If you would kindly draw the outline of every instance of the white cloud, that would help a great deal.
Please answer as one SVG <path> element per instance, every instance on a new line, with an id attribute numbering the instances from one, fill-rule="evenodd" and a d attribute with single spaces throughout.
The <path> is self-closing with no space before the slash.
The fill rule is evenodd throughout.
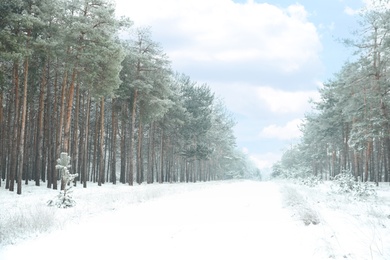
<path id="1" fill-rule="evenodd" d="M 300 20 L 304 22 L 306 22 L 306 17 L 307 19 L 308 14 L 305 9 L 304 6 L 297 4 L 293 5 L 291 5 L 287 8 L 287 12 L 288 12 L 290 16 L 298 20 Z"/>
<path id="2" fill-rule="evenodd" d="M 293 114 L 300 113 L 302 114 L 310 109 L 309 99 L 318 100 L 320 96 L 319 91 L 295 91 L 293 92 L 275 89 L 270 87 L 259 87 L 257 90 L 257 95 L 259 99 L 263 101 L 272 112 L 280 114 Z"/>
<path id="3" fill-rule="evenodd" d="M 190 63 L 194 61 L 219 62 L 249 62 L 258 61 L 258 65 L 274 66 L 286 72 L 292 72 L 300 69 L 303 65 L 318 60 L 318 53 L 322 48 L 315 26 L 306 20 L 308 15 L 304 7 L 298 4 L 290 5 L 285 10 L 269 4 L 250 1 L 244 4 L 239 4 L 229 0 L 141 0 L 116 0 L 119 15 L 127 14 L 139 26 L 150 26 L 161 33 L 172 36 L 176 40 L 184 43 L 166 51 L 174 62 L 185 62 Z"/>
<path id="4" fill-rule="evenodd" d="M 361 10 L 359 9 L 354 9 L 348 6 L 346 6 L 344 10 L 344 14 L 345 12 L 348 16 L 349 15 L 353 16 L 359 14 Z"/>
<path id="5" fill-rule="evenodd" d="M 283 126 L 279 126 L 274 124 L 268 126 L 264 128 L 263 129 L 260 134 L 260 137 L 265 138 L 273 138 L 281 140 L 290 140 L 298 138 L 300 138 L 302 133 L 299 129 L 299 127 L 302 123 L 302 119 L 295 119 L 293 120 L 288 122 L 284 125 Z"/>
<path id="6" fill-rule="evenodd" d="M 263 174 L 265 170 L 268 170 L 269 171 L 276 162 L 280 160 L 281 156 L 281 152 L 280 154 L 272 153 L 265 153 L 263 154 L 252 154 L 250 157 L 250 158 L 259 169 L 263 171 L 262 172 Z"/>
<path id="7" fill-rule="evenodd" d="M 335 30 L 335 22 L 332 22 L 328 24 L 324 24 L 322 23 L 318 25 L 318 29 L 322 31 L 327 31 L 331 32 Z"/>

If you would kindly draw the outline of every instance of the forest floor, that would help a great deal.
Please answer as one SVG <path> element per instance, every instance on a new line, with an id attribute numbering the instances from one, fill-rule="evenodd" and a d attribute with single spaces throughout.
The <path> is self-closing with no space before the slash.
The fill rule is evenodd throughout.
<path id="1" fill-rule="evenodd" d="M 25 186 L 21 196 L 0 188 L 0 260 L 18 259 L 130 259 L 250 259 L 390 259 L 390 188 L 388 183 L 377 188 L 377 197 L 363 200 L 330 192 L 331 183 L 325 183 L 315 187 L 309 187 L 288 182 L 219 181 L 204 183 L 135 185 L 135 186 L 105 184 L 101 187 L 92 184 L 86 190 L 79 186 L 74 188 L 73 197 L 78 204 L 73 208 L 61 209 L 46 206 L 47 201 L 57 195 L 57 191 L 31 185 Z"/>

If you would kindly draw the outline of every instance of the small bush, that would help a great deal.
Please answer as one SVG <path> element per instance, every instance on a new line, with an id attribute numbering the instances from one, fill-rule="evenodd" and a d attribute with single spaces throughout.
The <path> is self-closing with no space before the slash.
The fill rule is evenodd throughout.
<path id="1" fill-rule="evenodd" d="M 314 187 L 322 183 L 322 179 L 318 177 L 314 176 L 310 176 L 305 178 L 300 179 L 300 183 L 306 186 L 313 187 Z"/>
<path id="2" fill-rule="evenodd" d="M 309 225 L 311 224 L 316 225 L 320 223 L 320 219 L 317 210 L 316 212 L 313 208 L 306 205 L 306 206 L 301 208 L 299 212 L 299 218 L 303 221 L 305 225 Z"/>
<path id="3" fill-rule="evenodd" d="M 287 186 L 286 185 L 282 191 L 284 202 L 286 205 L 292 208 L 295 216 L 306 225 L 310 225 L 311 224 L 316 225 L 320 223 L 320 217 L 318 213 L 302 195 L 294 188 Z"/>
<path id="4" fill-rule="evenodd" d="M 376 196 L 376 191 L 374 185 L 371 184 L 367 182 L 363 182 L 355 180 L 355 177 L 349 172 L 344 172 L 334 177 L 333 181 L 332 190 L 337 193 L 342 194 L 351 194 L 353 197 L 358 198 L 363 198 L 372 196 Z"/>
<path id="5" fill-rule="evenodd" d="M 75 200 L 73 200 L 71 192 L 72 186 L 69 184 L 79 175 L 77 174 L 70 174 L 69 168 L 71 167 L 70 162 L 71 160 L 70 155 L 69 157 L 67 153 L 61 153 L 60 157 L 57 161 L 56 170 L 57 168 L 60 172 L 61 178 L 63 182 L 70 186 L 65 187 L 63 191 L 60 191 L 60 192 L 54 199 L 47 202 L 48 206 L 56 206 L 59 208 L 67 208 L 75 206 L 76 204 Z"/>
<path id="6" fill-rule="evenodd" d="M 60 192 L 53 200 L 49 200 L 47 203 L 48 206 L 55 206 L 59 208 L 67 208 L 72 207 L 76 205 L 76 201 L 73 199 L 71 194 L 72 192 L 73 191 L 68 189 L 70 188 L 66 188 L 66 190 Z"/>

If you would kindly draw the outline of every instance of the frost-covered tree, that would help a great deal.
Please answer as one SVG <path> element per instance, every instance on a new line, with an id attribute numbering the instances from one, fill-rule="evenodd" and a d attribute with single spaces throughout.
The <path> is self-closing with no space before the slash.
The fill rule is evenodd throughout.
<path id="1" fill-rule="evenodd" d="M 311 168 L 313 175 L 329 176 L 333 177 L 344 172 L 351 172 L 356 180 L 373 181 L 389 181 L 390 157 L 390 127 L 389 123 L 390 103 L 390 76 L 389 72 L 390 36 L 390 16 L 389 1 L 375 0 L 368 8 L 361 13 L 361 22 L 354 39 L 344 41 L 351 47 L 355 49 L 355 56 L 352 62 L 347 62 L 337 74 L 320 89 L 321 100 L 315 104 L 315 111 L 307 117 L 304 125 L 302 143 L 298 146 L 300 151 L 296 155 L 299 159 L 292 166 L 304 169 Z"/>
<path id="2" fill-rule="evenodd" d="M 79 175 L 77 174 L 71 174 L 69 170 L 71 161 L 71 157 L 67 155 L 69 154 L 62 152 L 64 153 L 61 153 L 60 157 L 57 161 L 56 169 L 59 170 L 62 182 L 66 184 L 65 188 L 59 192 L 58 196 L 54 199 L 48 201 L 48 205 L 51 206 L 56 206 L 60 208 L 65 208 L 72 207 L 76 204 L 71 195 L 72 191 L 71 190 L 73 186 L 69 184 Z"/>

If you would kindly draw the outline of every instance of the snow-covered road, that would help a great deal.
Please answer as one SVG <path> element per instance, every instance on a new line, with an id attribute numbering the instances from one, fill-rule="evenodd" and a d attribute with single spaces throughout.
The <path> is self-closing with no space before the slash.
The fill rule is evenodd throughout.
<path id="1" fill-rule="evenodd" d="M 198 190 L 166 196 L 141 203 L 123 205 L 118 209 L 96 215 L 76 225 L 70 225 L 65 228 L 16 245 L 8 246 L 0 250 L 0 260 L 17 259 L 63 260 L 74 259 L 194 259 L 324 259 L 329 258 L 317 251 L 309 232 L 302 228 L 302 223 L 293 219 L 290 210 L 283 208 L 281 194 L 277 185 L 269 182 L 244 182 L 222 183 Z"/>

